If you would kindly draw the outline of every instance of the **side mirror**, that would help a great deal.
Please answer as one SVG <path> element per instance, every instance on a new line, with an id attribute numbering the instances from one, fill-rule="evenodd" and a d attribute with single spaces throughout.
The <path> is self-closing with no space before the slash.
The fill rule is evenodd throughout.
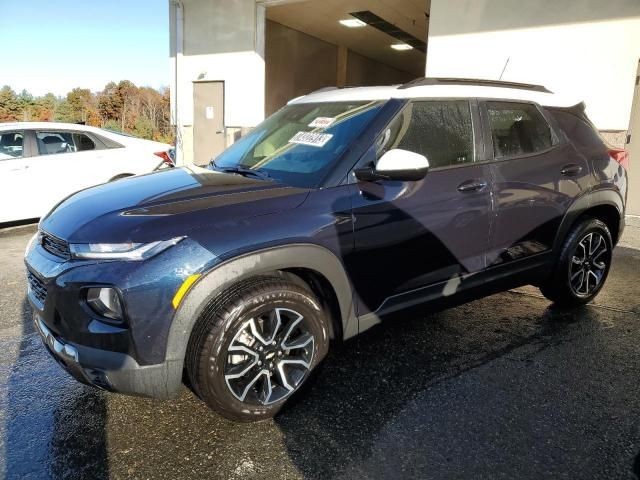
<path id="1" fill-rule="evenodd" d="M 375 168 L 369 167 L 358 169 L 354 172 L 357 179 L 364 181 L 386 180 L 407 181 L 415 181 L 423 179 L 427 174 L 429 167 L 429 163 L 427 159 L 424 155 L 401 149 L 393 149 L 384 153 L 377 163 Z"/>

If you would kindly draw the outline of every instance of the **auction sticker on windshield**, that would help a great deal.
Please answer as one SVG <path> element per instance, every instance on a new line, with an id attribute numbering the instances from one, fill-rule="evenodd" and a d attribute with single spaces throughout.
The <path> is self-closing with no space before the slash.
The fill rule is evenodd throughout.
<path id="1" fill-rule="evenodd" d="M 317 147 L 322 147 L 334 136 L 331 134 L 312 132 L 297 132 L 289 141 L 289 143 L 307 145 Z"/>
<path id="2" fill-rule="evenodd" d="M 314 128 L 327 128 L 334 123 L 335 119 L 336 118 L 330 117 L 317 117 L 307 126 Z"/>

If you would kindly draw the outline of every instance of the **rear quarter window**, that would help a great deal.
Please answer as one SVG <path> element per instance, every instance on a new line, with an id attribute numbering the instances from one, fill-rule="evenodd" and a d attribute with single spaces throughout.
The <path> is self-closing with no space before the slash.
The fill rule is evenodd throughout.
<path id="1" fill-rule="evenodd" d="M 574 143 L 577 148 L 604 148 L 605 144 L 597 131 L 588 123 L 584 120 L 571 113 L 556 109 L 548 109 L 570 141 Z"/>
<path id="2" fill-rule="evenodd" d="M 103 144 L 105 148 L 109 149 L 116 148 L 121 148 L 125 147 L 123 145 L 108 137 L 93 133 L 97 139 L 98 140 Z M 110 132 L 113 133 L 118 133 L 116 132 Z M 127 135 L 122 135 L 125 136 Z"/>

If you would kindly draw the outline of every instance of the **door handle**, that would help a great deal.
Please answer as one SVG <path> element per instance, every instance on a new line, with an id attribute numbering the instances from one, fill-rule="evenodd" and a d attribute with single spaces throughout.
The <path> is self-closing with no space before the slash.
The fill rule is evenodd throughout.
<path id="1" fill-rule="evenodd" d="M 29 168 L 28 164 L 27 166 L 24 166 L 10 169 L 10 171 L 20 171 L 25 170 Z"/>
<path id="2" fill-rule="evenodd" d="M 457 190 L 461 192 L 469 192 L 480 191 L 484 189 L 487 185 L 485 181 L 481 179 L 471 179 L 473 180 L 468 180 L 458 185 Z"/>
<path id="3" fill-rule="evenodd" d="M 561 170 L 561 174 L 567 176 L 575 176 L 579 174 L 582 170 L 582 166 L 575 164 L 570 164 L 563 166 Z"/>

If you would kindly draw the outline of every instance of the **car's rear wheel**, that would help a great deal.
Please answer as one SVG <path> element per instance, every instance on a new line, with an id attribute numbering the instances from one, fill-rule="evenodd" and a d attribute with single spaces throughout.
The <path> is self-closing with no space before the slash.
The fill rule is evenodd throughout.
<path id="1" fill-rule="evenodd" d="M 231 420 L 256 421 L 274 416 L 289 398 L 295 394 L 309 378 L 312 371 L 327 353 L 329 341 L 324 312 L 320 303 L 308 289 L 281 277 L 259 277 L 240 283 L 216 298 L 205 308 L 194 329 L 187 353 L 187 369 L 190 381 L 198 395 L 213 409 Z"/>
<path id="2" fill-rule="evenodd" d="M 611 266 L 613 245 L 611 235 L 606 225 L 598 219 L 587 218 L 576 225 L 570 232 L 563 245 L 559 260 L 552 276 L 540 289 L 545 296 L 557 304 L 567 306 L 584 304 L 589 302 L 599 293 L 605 282 Z"/>

